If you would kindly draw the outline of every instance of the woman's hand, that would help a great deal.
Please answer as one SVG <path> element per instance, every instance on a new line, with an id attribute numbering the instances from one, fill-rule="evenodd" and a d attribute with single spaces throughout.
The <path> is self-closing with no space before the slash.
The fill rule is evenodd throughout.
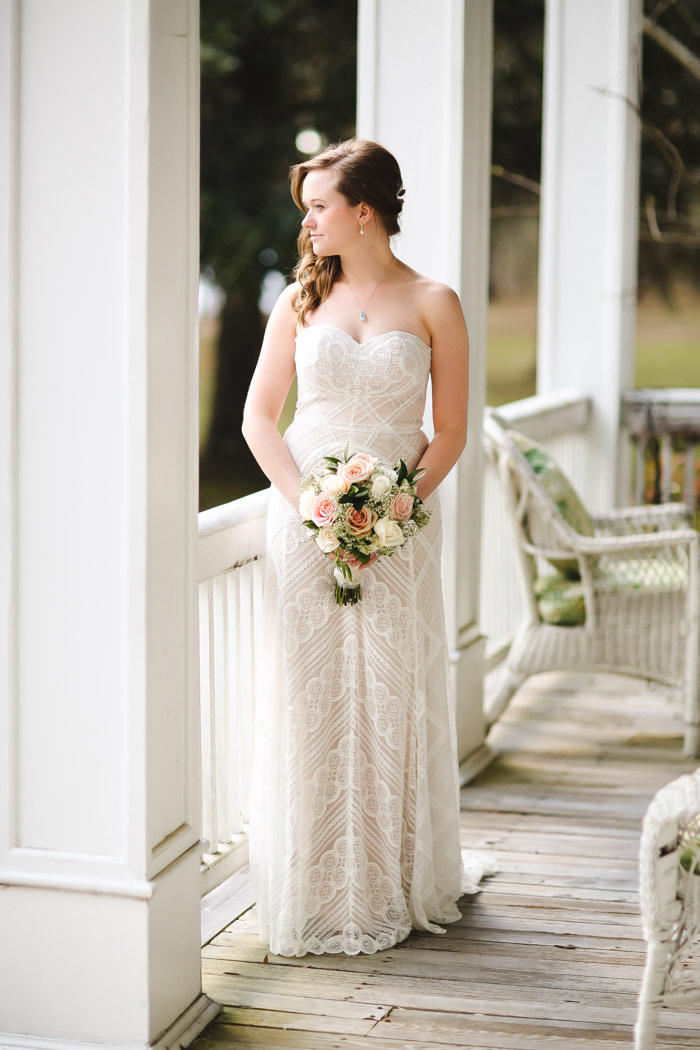
<path id="1" fill-rule="evenodd" d="M 369 555 L 369 562 L 364 562 L 352 555 L 342 551 L 336 550 L 325 555 L 335 563 L 336 558 L 347 563 L 352 568 L 363 569 L 375 563 L 378 559 L 379 555 L 375 552 Z"/>

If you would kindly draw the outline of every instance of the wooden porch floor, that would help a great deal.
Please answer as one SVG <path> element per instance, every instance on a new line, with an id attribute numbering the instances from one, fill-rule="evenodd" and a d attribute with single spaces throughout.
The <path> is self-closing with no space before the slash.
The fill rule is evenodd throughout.
<path id="1" fill-rule="evenodd" d="M 655 790 L 695 765 L 682 757 L 682 725 L 675 701 L 665 690 L 614 675 L 550 674 L 529 679 L 488 739 L 500 755 L 462 794 L 462 846 L 489 848 L 499 856 L 500 873 L 485 880 L 483 891 L 460 902 L 463 917 L 442 935 L 416 932 L 395 948 L 370 956 L 312 956 L 294 960 L 269 954 L 259 942 L 254 907 L 203 947 L 203 986 L 209 996 L 225 1005 L 222 1014 L 193 1045 L 198 1050 L 212 1050 L 212 1044 L 321 1050 L 334 1047 L 427 1050 L 460 1047 L 489 1050 L 614 1050 L 630 1045 L 645 955 L 638 914 L 637 853 L 641 818 Z M 663 1011 L 658 1050 L 676 1050 L 700 1046 L 700 1007 L 690 1012 Z"/>

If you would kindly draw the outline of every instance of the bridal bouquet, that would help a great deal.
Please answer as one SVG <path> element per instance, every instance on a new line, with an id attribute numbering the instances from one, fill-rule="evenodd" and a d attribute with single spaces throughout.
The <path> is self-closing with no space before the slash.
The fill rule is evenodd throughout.
<path id="1" fill-rule="evenodd" d="M 299 481 L 299 510 L 321 551 L 328 555 L 334 553 L 335 598 L 339 605 L 354 604 L 361 599 L 360 570 L 383 556 L 390 556 L 429 522 L 430 514 L 417 495 L 415 482 L 424 469 L 409 472 L 403 458 L 389 464 L 365 452 L 349 453 L 347 445 L 342 457 L 327 456 Z"/>

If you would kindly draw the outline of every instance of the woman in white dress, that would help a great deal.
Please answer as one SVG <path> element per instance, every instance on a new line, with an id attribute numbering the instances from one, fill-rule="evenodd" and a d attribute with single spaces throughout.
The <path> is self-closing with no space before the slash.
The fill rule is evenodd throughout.
<path id="1" fill-rule="evenodd" d="M 375 952 L 405 939 L 412 928 L 444 933 L 441 924 L 458 920 L 463 871 L 459 837 L 459 797 L 454 703 L 450 684 L 440 576 L 441 526 L 437 487 L 455 463 L 466 442 L 468 387 L 468 334 L 459 299 L 453 289 L 419 274 L 393 255 L 389 238 L 398 232 L 404 192 L 396 158 L 377 143 L 349 139 L 292 168 L 292 196 L 303 213 L 294 282 L 282 293 L 271 313 L 244 411 L 243 434 L 270 483 L 264 609 L 265 622 L 264 689 L 256 710 L 250 826 L 250 863 L 259 914 L 261 941 L 279 955 Z M 332 566 L 310 539 L 298 509 L 298 479 L 324 456 L 341 453 L 349 443 L 350 451 L 366 451 L 391 462 L 403 455 L 409 468 L 424 467 L 416 489 L 433 516 L 427 526 L 395 554 L 362 570 L 362 602 L 342 607 L 335 605 Z M 299 392 L 294 419 L 282 439 L 276 425 L 296 372 Z M 432 377 L 433 440 L 421 430 L 428 377 Z"/>

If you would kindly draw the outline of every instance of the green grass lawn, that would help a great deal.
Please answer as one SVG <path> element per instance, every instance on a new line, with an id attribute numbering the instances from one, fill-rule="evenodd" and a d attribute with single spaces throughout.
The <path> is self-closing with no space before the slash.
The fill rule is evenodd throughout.
<path id="1" fill-rule="evenodd" d="M 700 297 L 678 291 L 676 305 L 671 307 L 657 299 L 646 299 L 638 305 L 634 382 L 636 387 L 700 387 Z M 487 364 L 487 403 L 496 406 L 534 394 L 536 389 L 536 301 L 532 300 L 492 303 L 489 310 Z"/>

